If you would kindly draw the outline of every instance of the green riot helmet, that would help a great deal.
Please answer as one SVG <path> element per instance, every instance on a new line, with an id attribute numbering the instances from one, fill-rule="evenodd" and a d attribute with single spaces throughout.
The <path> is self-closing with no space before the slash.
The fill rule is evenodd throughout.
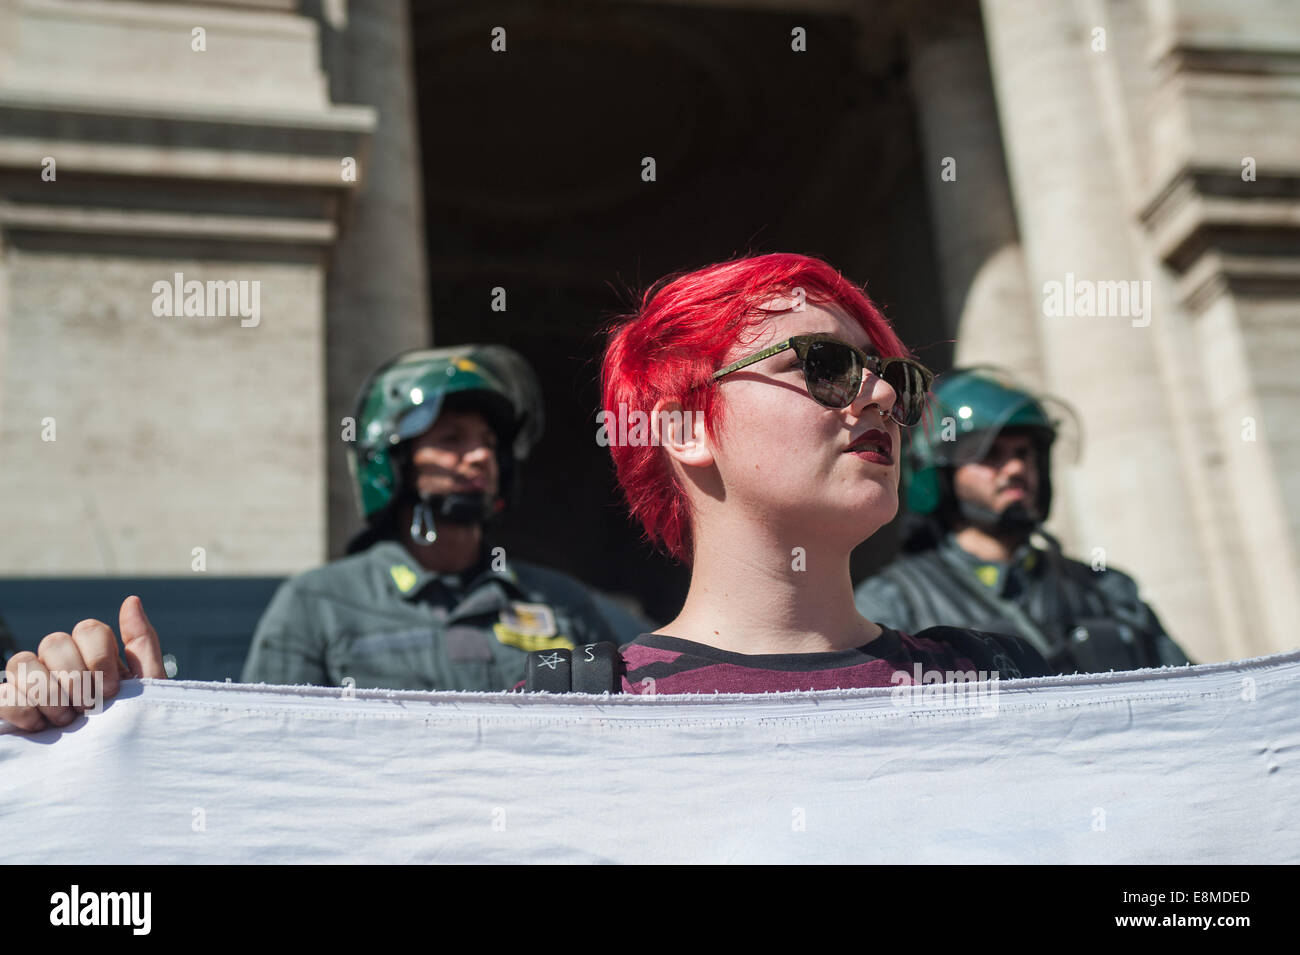
<path id="1" fill-rule="evenodd" d="M 357 433 L 349 460 L 361 514 L 371 526 L 391 517 L 401 499 L 418 500 L 417 511 L 428 511 L 424 542 L 434 540 L 432 515 L 459 523 L 484 522 L 504 507 L 515 484 L 517 469 L 541 436 L 544 422 L 540 385 L 530 365 L 517 352 L 500 345 L 464 345 L 445 348 L 410 351 L 392 358 L 373 373 L 359 391 L 354 415 Z M 497 436 L 501 495 L 493 500 L 456 493 L 435 501 L 420 501 L 407 483 L 407 442 L 427 432 L 444 410 L 474 409 L 482 412 Z M 369 543 L 375 535 L 362 533 Z"/>
<path id="2" fill-rule="evenodd" d="M 907 509 L 914 514 L 935 516 L 947 526 L 959 515 L 982 525 L 997 524 L 1029 531 L 1049 514 L 1052 496 L 1050 455 L 1064 424 L 1071 436 L 1070 449 L 1077 456 L 1077 415 L 1060 399 L 1036 396 L 1018 385 L 1008 372 L 988 365 L 954 370 L 939 378 L 933 390 L 925 426 L 910 432 L 911 443 L 904 461 Z M 952 487 L 952 471 L 963 464 L 984 461 L 998 435 L 1010 428 L 1030 434 L 1037 449 L 1038 493 L 1036 519 L 1016 504 L 1000 515 L 957 500 Z M 1060 413 L 1054 418 L 1049 410 Z"/>

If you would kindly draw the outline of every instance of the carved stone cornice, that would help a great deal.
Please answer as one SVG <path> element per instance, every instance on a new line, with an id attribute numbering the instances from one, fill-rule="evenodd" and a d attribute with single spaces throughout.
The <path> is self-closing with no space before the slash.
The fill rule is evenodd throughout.
<path id="1" fill-rule="evenodd" d="M 211 254 L 225 244 L 248 246 L 231 254 L 311 255 L 334 242 L 346 204 L 342 201 L 359 185 L 376 116 L 370 107 L 336 106 L 323 111 L 262 110 L 251 111 L 48 98 L 25 93 L 0 92 L 0 227 L 8 244 L 44 244 L 59 236 L 59 245 L 101 246 L 109 239 L 117 251 L 153 252 L 176 243 Z M 47 157 L 54 159 L 55 180 L 41 178 Z M 344 157 L 356 160 L 356 176 L 344 175 Z"/>
<path id="2" fill-rule="evenodd" d="M 1300 173 L 1266 175 L 1252 182 L 1241 181 L 1240 170 L 1188 167 L 1168 182 L 1140 213 L 1160 259 L 1177 273 L 1180 299 L 1197 313 L 1225 291 L 1259 294 L 1300 295 Z"/>

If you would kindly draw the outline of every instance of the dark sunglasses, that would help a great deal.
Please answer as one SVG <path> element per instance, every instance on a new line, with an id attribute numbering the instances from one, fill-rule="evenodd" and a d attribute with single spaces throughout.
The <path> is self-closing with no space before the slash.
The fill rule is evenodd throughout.
<path id="1" fill-rule="evenodd" d="M 920 363 L 908 358 L 884 358 L 866 353 L 862 349 L 823 333 L 794 336 L 726 366 L 713 374 L 714 381 L 785 350 L 793 349 L 800 360 L 810 396 L 824 406 L 836 409 L 848 407 L 860 394 L 865 370 L 881 378 L 893 388 L 898 400 L 888 413 L 900 426 L 909 427 L 921 421 L 934 374 Z"/>

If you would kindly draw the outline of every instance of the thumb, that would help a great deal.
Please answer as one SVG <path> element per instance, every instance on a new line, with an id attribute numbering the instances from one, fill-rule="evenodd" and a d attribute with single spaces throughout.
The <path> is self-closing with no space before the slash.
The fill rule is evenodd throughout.
<path id="1" fill-rule="evenodd" d="M 120 608 L 119 625 L 127 661 L 134 676 L 166 679 L 158 635 L 145 614 L 141 600 L 136 596 L 128 596 Z"/>

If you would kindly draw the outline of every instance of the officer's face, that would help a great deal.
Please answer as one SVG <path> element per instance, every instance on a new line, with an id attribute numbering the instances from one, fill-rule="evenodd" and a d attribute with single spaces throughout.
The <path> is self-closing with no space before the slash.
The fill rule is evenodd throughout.
<path id="1" fill-rule="evenodd" d="M 1045 516 L 1037 514 L 1039 477 L 1034 443 L 1028 436 L 1012 432 L 998 435 L 983 460 L 957 467 L 954 472 L 954 492 L 961 499 L 999 514 L 1018 501 L 1032 514 L 1040 518 Z"/>
<path id="2" fill-rule="evenodd" d="M 498 491 L 499 474 L 496 453 L 497 437 L 481 413 L 474 411 L 449 410 L 443 412 L 428 431 L 411 442 L 411 458 L 418 492 L 422 495 L 444 495 L 454 493 L 486 494 L 494 498 Z"/>
<path id="3" fill-rule="evenodd" d="M 894 517 L 898 507 L 900 428 L 890 417 L 882 417 L 878 408 L 891 408 L 897 399 L 891 387 L 868 373 L 857 398 L 845 409 L 831 409 L 811 398 L 797 354 L 789 349 L 730 375 L 718 385 L 724 408 L 713 452 L 727 507 L 736 518 L 760 521 L 791 542 L 827 543 L 853 548 Z M 801 311 L 787 310 L 789 302 L 772 302 L 767 307 L 772 314 L 757 331 L 757 337 L 745 334 L 726 360 L 730 362 L 797 334 L 826 333 L 870 351 L 875 348 L 861 324 L 837 308 L 822 308 L 809 303 Z M 875 455 L 848 448 L 869 431 L 879 432 L 889 443 L 889 457 L 884 463 Z"/>

